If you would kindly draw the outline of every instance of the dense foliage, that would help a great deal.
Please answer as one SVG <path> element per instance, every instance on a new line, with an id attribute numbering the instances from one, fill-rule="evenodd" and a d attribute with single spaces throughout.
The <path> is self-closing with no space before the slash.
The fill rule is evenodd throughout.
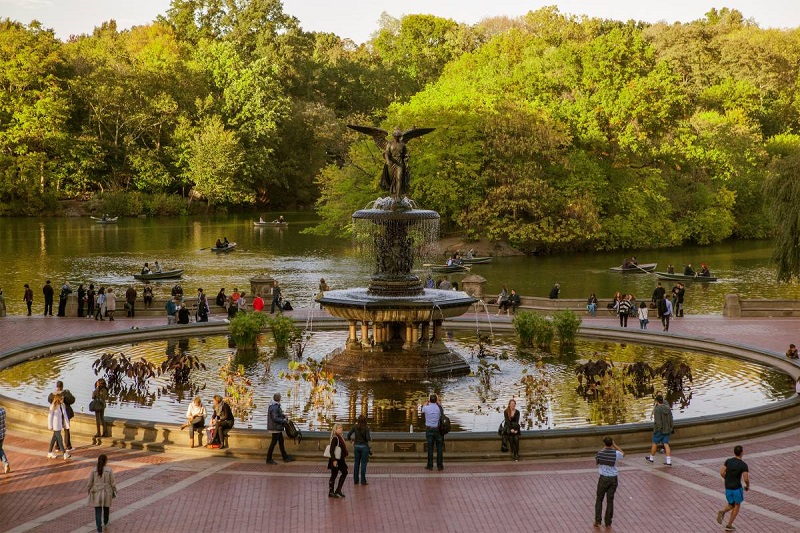
<path id="1" fill-rule="evenodd" d="M 134 211 L 127 199 L 141 192 L 141 213 L 188 213 L 192 200 L 211 205 L 257 204 L 283 208 L 316 204 L 324 221 L 315 231 L 338 235 L 348 232 L 350 213 L 376 197 L 382 156 L 369 139 L 346 130 L 345 123 L 436 127 L 436 132 L 412 142 L 412 199 L 440 212 L 446 229 L 509 242 L 527 251 L 628 248 L 716 242 L 729 237 L 763 237 L 773 233 L 775 208 L 795 205 L 800 117 L 800 30 L 764 30 L 735 10 L 712 10 L 702 19 L 686 24 L 650 24 L 568 16 L 548 7 L 516 19 L 497 18 L 471 26 L 429 15 L 384 16 L 373 38 L 361 46 L 332 34 L 305 32 L 277 0 L 172 0 L 170 9 L 154 23 L 119 32 L 113 21 L 63 43 L 39 24 L 0 21 L 0 214 L 33 214 L 56 209 L 60 199 L 85 199 L 102 192 L 112 215 Z M 797 240 L 796 221 L 791 226 L 781 242 Z M 791 253 L 780 259 L 787 266 L 800 263 Z M 186 207 L 163 200 L 176 195 Z"/>

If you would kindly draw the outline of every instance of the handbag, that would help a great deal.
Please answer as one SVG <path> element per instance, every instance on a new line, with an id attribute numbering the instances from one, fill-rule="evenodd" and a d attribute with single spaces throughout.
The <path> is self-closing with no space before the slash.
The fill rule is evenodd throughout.
<path id="1" fill-rule="evenodd" d="M 98 399 L 92 399 L 89 405 L 89 409 L 91 412 L 95 412 L 101 410 L 103 410 L 105 407 L 102 401 Z"/>
<path id="2" fill-rule="evenodd" d="M 330 445 L 331 444 L 327 445 L 323 453 L 323 457 L 328 458 L 330 459 L 331 457 Z"/>
<path id="3" fill-rule="evenodd" d="M 323 453 L 323 457 L 328 458 L 332 458 L 331 451 L 331 446 L 332 445 L 328 444 L 325 449 Z M 336 446 L 335 450 L 334 451 L 334 459 L 337 460 L 341 459 L 341 455 L 342 451 L 340 446 Z"/>

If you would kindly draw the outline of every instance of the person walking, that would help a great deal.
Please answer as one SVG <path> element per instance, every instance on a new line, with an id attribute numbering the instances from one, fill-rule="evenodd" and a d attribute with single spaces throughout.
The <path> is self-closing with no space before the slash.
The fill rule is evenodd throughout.
<path id="1" fill-rule="evenodd" d="M 200 396 L 196 396 L 191 404 L 187 407 L 187 422 L 181 426 L 181 430 L 190 427 L 190 447 L 194 448 L 194 437 L 195 431 L 198 435 L 198 446 L 202 446 L 202 438 L 203 430 L 205 426 L 206 410 L 201 400 Z"/>
<path id="2" fill-rule="evenodd" d="M 433 451 L 435 445 L 436 451 L 436 464 L 439 471 L 443 470 L 443 444 L 444 438 L 439 429 L 439 423 L 443 410 L 439 402 L 436 394 L 431 394 L 428 401 L 423 407 L 421 412 L 424 419 L 427 447 L 427 461 L 426 470 L 433 470 Z"/>
<path id="3" fill-rule="evenodd" d="M 734 457 L 727 459 L 721 468 L 720 475 L 724 479 L 725 495 L 727 503 L 726 507 L 718 512 L 716 518 L 717 523 L 722 524 L 725 516 L 730 510 L 731 514 L 725 527 L 725 531 L 734 531 L 735 528 L 733 524 L 740 511 L 740 507 L 744 499 L 744 491 L 748 491 L 750 486 L 749 473 L 748 465 L 742 460 L 743 452 L 743 447 L 737 444 L 734 448 Z M 744 487 L 742 484 L 742 478 L 744 481 Z"/>
<path id="4" fill-rule="evenodd" d="M 653 437 L 653 441 L 650 454 L 645 458 L 648 462 L 653 463 L 655 454 L 659 444 L 663 445 L 666 454 L 665 465 L 671 466 L 671 449 L 669 445 L 670 436 L 674 429 L 673 422 L 673 416 L 670 408 L 664 401 L 663 395 L 656 395 L 656 405 L 653 411 L 654 424 Z"/>
<path id="5" fill-rule="evenodd" d="M 670 318 L 672 316 L 673 310 L 671 301 L 665 296 L 659 300 L 658 299 L 657 305 L 658 313 L 662 323 L 662 327 L 665 332 L 669 330 Z"/>
<path id="6" fill-rule="evenodd" d="M 137 296 L 137 292 L 134 286 L 131 284 L 125 293 L 126 306 L 127 310 L 127 317 L 134 318 L 135 316 L 135 303 Z"/>
<path id="7" fill-rule="evenodd" d="M 51 280 L 47 280 L 42 290 L 44 298 L 44 316 L 50 315 L 50 316 L 54 315 L 52 311 L 54 298 L 54 290 L 51 284 Z"/>
<path id="8" fill-rule="evenodd" d="M 272 288 L 272 292 L 273 298 L 272 298 L 270 314 L 274 314 L 277 305 L 279 312 L 282 312 L 281 305 L 280 306 L 281 292 L 277 280 L 273 280 Z"/>
<path id="9" fill-rule="evenodd" d="M 512 459 L 515 461 L 519 461 L 519 443 L 521 428 L 519 421 L 520 419 L 520 414 L 516 407 L 516 401 L 511 398 L 504 413 L 504 431 L 511 451 Z"/>
<path id="10" fill-rule="evenodd" d="M 362 414 L 358 418 L 356 423 L 347 434 L 347 440 L 354 442 L 354 486 L 359 484 L 359 478 L 361 485 L 367 485 L 366 474 L 367 465 L 369 461 L 370 451 L 369 443 L 371 438 L 366 416 Z"/>
<path id="11" fill-rule="evenodd" d="M 94 316 L 95 320 L 103 321 L 106 310 L 106 296 L 104 287 L 99 287 L 95 303 L 95 311 Z"/>
<path id="12" fill-rule="evenodd" d="M 108 437 L 105 424 L 104 413 L 108 399 L 108 390 L 105 379 L 101 378 L 96 381 L 94 390 L 92 394 L 92 401 L 90 405 L 90 410 L 94 410 L 96 423 L 96 433 L 92 442 L 99 444 L 98 438 L 103 437 Z"/>
<path id="13" fill-rule="evenodd" d="M 6 412 L 4 407 L 0 406 L 0 461 L 3 465 L 3 469 L 6 474 L 11 472 L 10 464 L 7 456 L 3 449 L 3 443 L 6 433 Z"/>
<path id="14" fill-rule="evenodd" d="M 24 286 L 24 292 L 23 301 L 25 301 L 27 308 L 27 316 L 31 316 L 33 297 L 34 295 L 32 290 L 27 282 Z"/>
<path id="15" fill-rule="evenodd" d="M 107 311 L 107 315 L 110 321 L 114 321 L 114 313 L 116 309 L 116 296 L 114 292 L 112 287 L 109 287 L 106 292 L 106 297 L 105 306 Z"/>
<path id="16" fill-rule="evenodd" d="M 89 285 L 86 295 L 87 308 L 87 312 L 86 317 L 91 318 L 95 315 L 96 299 L 96 294 L 93 283 Z"/>
<path id="17" fill-rule="evenodd" d="M 338 423 L 333 426 L 330 441 L 330 454 L 327 467 L 331 472 L 329 483 L 329 491 L 328 496 L 334 498 L 345 498 L 345 495 L 341 491 L 348 473 L 348 468 L 345 459 L 348 455 L 348 451 L 346 446 L 346 442 L 343 436 L 343 426 Z M 336 485 L 336 479 L 339 475 L 338 485 Z"/>
<path id="18" fill-rule="evenodd" d="M 56 382 L 56 390 L 48 395 L 48 403 L 52 404 L 53 401 L 56 394 L 60 394 L 69 420 L 71 421 L 74 417 L 74 411 L 72 407 L 75 401 L 75 397 L 68 389 L 64 390 L 63 382 L 60 380 Z M 74 449 L 71 442 L 70 428 L 66 427 L 64 430 L 64 441 L 65 447 L 68 452 L 72 452 Z"/>
<path id="19" fill-rule="evenodd" d="M 48 429 L 53 432 L 50 443 L 47 458 L 57 458 L 57 454 L 53 452 L 55 446 L 62 453 L 64 460 L 68 460 L 71 456 L 64 445 L 61 433 L 63 429 L 69 429 L 69 419 L 65 408 L 63 404 L 63 399 L 61 394 L 55 394 L 49 410 L 48 421 Z"/>
<path id="20" fill-rule="evenodd" d="M 273 454 L 276 443 L 279 447 L 284 463 L 292 462 L 295 459 L 287 453 L 285 449 L 283 434 L 285 424 L 287 420 L 280 405 L 281 395 L 277 392 L 273 397 L 273 401 L 268 410 L 268 429 L 271 433 L 272 439 L 267 452 L 266 463 L 272 465 L 278 464 L 273 459 Z"/>
<path id="21" fill-rule="evenodd" d="M 599 477 L 596 492 L 594 526 L 599 527 L 601 523 L 603 500 L 606 499 L 606 508 L 604 518 L 605 527 L 611 527 L 612 525 L 614 510 L 614 498 L 618 485 L 618 472 L 617 463 L 623 459 L 625 454 L 614 442 L 610 436 L 603 437 L 604 448 L 597 452 L 595 458 L 596 463 L 599 469 Z"/>
<path id="22" fill-rule="evenodd" d="M 110 509 L 112 501 L 116 496 L 117 490 L 113 473 L 111 469 L 107 467 L 107 457 L 104 453 L 98 456 L 96 468 L 93 469 L 87 483 L 87 491 L 89 496 L 88 505 L 94 507 L 96 528 L 98 533 L 102 533 L 103 529 L 108 526 L 110 515 Z"/>

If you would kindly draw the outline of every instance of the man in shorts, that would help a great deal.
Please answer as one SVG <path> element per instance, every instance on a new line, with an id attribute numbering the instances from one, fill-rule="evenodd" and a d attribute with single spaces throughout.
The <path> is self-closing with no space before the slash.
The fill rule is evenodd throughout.
<path id="1" fill-rule="evenodd" d="M 739 512 L 740 506 L 744 499 L 744 491 L 749 491 L 749 474 L 748 465 L 742 460 L 743 448 L 740 444 L 734 447 L 734 457 L 727 459 L 721 468 L 720 474 L 724 481 L 727 506 L 717 513 L 716 519 L 717 523 L 722 524 L 725 514 L 731 510 L 731 514 L 728 522 L 725 526 L 725 531 L 736 531 L 733 523 Z M 744 479 L 744 486 L 742 486 L 742 479 Z"/>
<path id="2" fill-rule="evenodd" d="M 654 455 L 659 444 L 663 444 L 666 454 L 665 465 L 671 466 L 671 449 L 669 445 L 670 436 L 673 431 L 673 416 L 670 407 L 664 403 L 664 399 L 662 395 L 657 395 L 656 400 L 657 404 L 653 412 L 654 421 L 653 442 L 650 455 L 645 458 L 650 463 L 654 463 Z"/>

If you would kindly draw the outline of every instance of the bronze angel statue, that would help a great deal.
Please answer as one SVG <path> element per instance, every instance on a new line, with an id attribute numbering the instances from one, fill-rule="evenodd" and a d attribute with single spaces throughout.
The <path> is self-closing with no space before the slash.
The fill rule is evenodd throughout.
<path id="1" fill-rule="evenodd" d="M 384 153 L 384 166 L 381 177 L 380 186 L 383 190 L 388 191 L 397 201 L 408 193 L 410 180 L 409 161 L 409 155 L 406 142 L 431 132 L 436 128 L 412 128 L 403 132 L 397 127 L 392 134 L 392 140 L 388 139 L 389 133 L 384 130 L 368 126 L 348 125 L 349 128 L 371 136 L 377 145 Z"/>

